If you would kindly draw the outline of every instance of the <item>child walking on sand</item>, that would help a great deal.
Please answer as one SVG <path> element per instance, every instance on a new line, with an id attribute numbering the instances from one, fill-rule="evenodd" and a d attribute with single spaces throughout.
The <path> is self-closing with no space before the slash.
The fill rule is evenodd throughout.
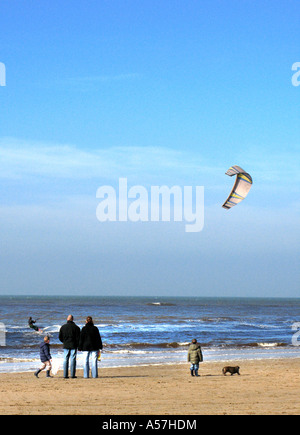
<path id="1" fill-rule="evenodd" d="M 192 342 L 189 347 L 188 354 L 188 360 L 191 364 L 190 370 L 191 372 L 191 376 L 198 376 L 199 363 L 203 361 L 203 357 L 200 344 L 199 343 L 198 344 L 196 339 L 193 339 Z"/>
<path id="2" fill-rule="evenodd" d="M 40 368 L 33 374 L 38 378 L 39 373 L 46 368 L 47 368 L 46 373 L 46 377 L 48 378 L 53 377 L 50 374 L 52 358 L 50 352 L 50 338 L 49 336 L 45 336 L 43 341 L 40 345 L 40 357 L 42 364 Z"/>

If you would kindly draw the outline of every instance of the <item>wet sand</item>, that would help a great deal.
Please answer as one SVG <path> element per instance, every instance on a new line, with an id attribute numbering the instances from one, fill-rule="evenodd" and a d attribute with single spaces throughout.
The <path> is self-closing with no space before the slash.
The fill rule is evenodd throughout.
<path id="1" fill-rule="evenodd" d="M 162 415 L 247 414 L 300 414 L 300 358 L 294 359 L 240 361 L 229 365 L 239 365 L 241 376 L 223 376 L 222 369 L 225 363 L 201 363 L 198 378 L 190 377 L 188 364 L 156 366 L 145 366 L 102 369 L 99 365 L 99 379 L 83 379 L 82 369 L 77 370 L 77 379 L 64 379 L 61 372 L 51 379 L 46 379 L 45 372 L 41 372 L 37 380 L 32 373 L 0 374 L 0 414 L 43 414 L 58 415 L 62 414 L 107 415 Z"/>

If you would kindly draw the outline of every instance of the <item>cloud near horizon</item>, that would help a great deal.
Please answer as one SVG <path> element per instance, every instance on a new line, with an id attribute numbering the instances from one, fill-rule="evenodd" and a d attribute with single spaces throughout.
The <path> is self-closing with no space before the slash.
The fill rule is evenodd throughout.
<path id="1" fill-rule="evenodd" d="M 179 150 L 166 147 L 153 146 L 149 147 L 128 146 L 100 147 L 96 149 L 81 148 L 72 144 L 61 144 L 39 141 L 33 141 L 3 136 L 0 140 L 0 178 L 12 179 L 29 176 L 40 176 L 52 178 L 89 179 L 93 178 L 116 179 L 126 176 L 132 176 L 135 180 L 156 177 L 160 176 L 163 181 L 172 176 L 176 180 L 185 178 L 190 181 L 196 178 L 211 176 L 217 177 L 217 180 L 224 180 L 224 173 L 228 168 L 214 162 L 214 154 L 197 152 L 187 150 Z M 232 164 L 244 165 L 246 170 L 257 176 L 266 183 L 270 185 L 275 182 L 282 185 L 293 184 L 300 181 L 299 160 L 300 162 L 299 150 L 295 147 L 294 151 L 269 153 L 265 158 L 254 149 L 236 156 L 235 160 Z"/>
<path id="2" fill-rule="evenodd" d="M 141 185 L 148 187 L 152 185 L 183 186 L 205 186 L 205 205 L 221 203 L 227 198 L 234 181 L 225 175 L 226 167 L 220 167 L 220 157 L 216 163 L 214 154 L 180 150 L 158 146 L 146 147 L 120 146 L 92 149 L 65 144 L 1 137 L 0 142 L 0 180 L 4 194 L 2 203 L 20 203 L 25 204 L 28 199 L 28 204 L 46 202 L 48 197 L 57 204 L 69 197 L 84 196 L 94 199 L 97 188 L 102 185 L 117 186 L 119 178 L 127 178 L 128 186 Z M 299 151 L 277 152 L 270 156 L 259 156 L 258 150 L 253 148 L 246 153 L 242 150 L 240 156 L 236 156 L 232 164 L 238 164 L 251 173 L 254 183 L 246 202 L 248 207 L 272 209 L 287 209 L 291 214 L 297 205 L 297 197 L 299 182 Z"/>
<path id="3" fill-rule="evenodd" d="M 84 150 L 72 145 L 28 141 L 11 138 L 0 138 L 0 152 L 1 164 L 0 178 L 12 179 L 30 176 L 69 179 L 87 179 L 96 178 L 109 180 L 127 176 L 143 180 L 159 176 L 164 180 L 175 175 L 175 179 L 184 178 L 191 179 L 192 170 L 197 174 L 202 173 L 210 175 L 221 169 L 212 165 L 204 158 L 200 154 L 196 155 L 188 151 L 180 151 L 169 148 L 155 147 L 138 147 L 124 146 Z"/>

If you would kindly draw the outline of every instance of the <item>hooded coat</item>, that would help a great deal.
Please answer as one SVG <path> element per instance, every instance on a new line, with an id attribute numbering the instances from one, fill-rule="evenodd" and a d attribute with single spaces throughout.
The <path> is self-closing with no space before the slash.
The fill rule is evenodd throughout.
<path id="1" fill-rule="evenodd" d="M 192 344 L 189 346 L 188 355 L 188 362 L 190 362 L 192 364 L 198 364 L 203 361 L 203 357 L 200 344 L 198 343 L 194 343 L 196 344 Z"/>

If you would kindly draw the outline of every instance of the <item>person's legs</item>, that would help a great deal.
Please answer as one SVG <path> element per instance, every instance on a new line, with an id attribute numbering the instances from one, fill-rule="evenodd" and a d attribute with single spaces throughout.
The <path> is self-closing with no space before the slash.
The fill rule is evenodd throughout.
<path id="1" fill-rule="evenodd" d="M 90 352 L 88 351 L 83 351 L 84 361 L 84 378 L 89 378 L 89 356 Z"/>
<path id="2" fill-rule="evenodd" d="M 94 378 L 98 378 L 98 351 L 93 351 L 91 352 L 92 366 L 92 377 Z"/>
<path id="3" fill-rule="evenodd" d="M 197 376 L 199 376 L 198 372 L 199 368 L 199 364 L 195 364 L 194 367 L 195 372 L 195 376 L 199 377 Z"/>
<path id="4" fill-rule="evenodd" d="M 46 376 L 47 378 L 51 378 L 53 376 L 50 376 L 50 372 L 51 368 L 52 368 L 51 363 L 50 361 L 46 361 L 45 363 L 46 367 Z"/>
<path id="5" fill-rule="evenodd" d="M 194 376 L 194 364 L 191 364 L 190 369 L 191 372 L 191 376 Z"/>
<path id="6" fill-rule="evenodd" d="M 38 379 L 38 374 L 43 370 L 45 369 L 46 365 L 45 363 L 42 363 L 40 367 L 34 374 Z"/>
<path id="7" fill-rule="evenodd" d="M 77 349 L 71 349 L 70 352 L 70 360 L 71 358 L 70 365 L 70 374 L 72 378 L 74 378 L 76 374 L 76 365 Z"/>
<path id="8" fill-rule="evenodd" d="M 69 361 L 70 355 L 71 350 L 69 349 L 64 349 L 64 357 L 63 366 L 64 378 L 68 378 Z"/>
<path id="9" fill-rule="evenodd" d="M 42 362 L 39 370 L 42 371 L 45 369 L 46 365 L 47 362 Z"/>

